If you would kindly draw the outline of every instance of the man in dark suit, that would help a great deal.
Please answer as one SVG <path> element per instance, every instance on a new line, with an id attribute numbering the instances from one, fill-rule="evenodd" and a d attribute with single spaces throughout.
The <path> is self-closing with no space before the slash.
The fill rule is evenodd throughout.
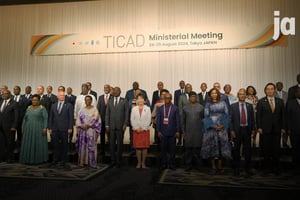
<path id="1" fill-rule="evenodd" d="M 58 94 L 58 102 L 54 103 L 51 107 L 48 127 L 51 137 L 53 145 L 53 159 L 52 163 L 53 165 L 57 165 L 60 160 L 60 164 L 64 167 L 68 167 L 69 166 L 65 164 L 68 160 L 68 134 L 71 134 L 73 129 L 74 119 L 74 110 L 72 104 L 65 102 L 65 94 L 62 90 Z"/>
<path id="2" fill-rule="evenodd" d="M 58 100 L 57 101 L 57 96 L 56 95 L 52 93 L 53 89 L 53 87 L 49 85 L 49 87 L 48 85 L 46 89 L 47 93 L 47 97 L 50 99 L 51 105 L 57 102 Z"/>
<path id="3" fill-rule="evenodd" d="M 17 134 L 17 139 L 16 144 L 18 148 L 20 147 L 22 138 L 22 124 L 25 113 L 28 105 L 28 101 L 25 96 L 21 95 L 20 94 L 21 89 L 20 86 L 15 86 L 13 89 L 13 94 L 14 92 L 13 99 L 17 104 L 18 110 L 18 117 Z"/>
<path id="4" fill-rule="evenodd" d="M 279 173 L 280 142 L 281 135 L 285 133 L 285 109 L 283 100 L 275 97 L 275 85 L 272 83 L 268 83 L 264 89 L 266 96 L 258 101 L 257 108 L 257 127 L 258 131 L 262 136 L 263 143 L 264 165 L 265 172 L 270 172 L 271 169 L 275 173 Z"/>
<path id="5" fill-rule="evenodd" d="M 298 74 L 297 77 L 297 83 L 299 83 L 289 88 L 288 93 L 288 100 L 295 99 L 296 97 L 295 98 L 296 89 L 299 88 L 300 88 L 300 74 Z"/>
<path id="6" fill-rule="evenodd" d="M 179 97 L 183 94 L 185 93 L 185 83 L 182 79 L 179 83 L 179 87 L 181 87 L 177 90 L 175 90 L 174 95 L 174 103 L 178 108 Z"/>
<path id="7" fill-rule="evenodd" d="M 122 152 L 124 133 L 129 123 L 129 117 L 128 112 L 129 112 L 128 108 L 129 104 L 125 98 L 120 97 L 121 91 L 120 87 L 115 87 L 113 92 L 114 98 L 109 101 L 107 107 L 105 115 L 106 129 L 106 133 L 109 134 L 110 141 L 110 145 L 111 157 L 112 164 L 116 164 L 116 167 L 119 168 L 121 164 Z M 117 149 L 115 153 L 115 147 L 117 144 Z"/>
<path id="8" fill-rule="evenodd" d="M 129 104 L 132 102 L 132 98 L 133 100 L 136 96 L 136 90 L 139 89 L 141 90 L 141 94 L 143 94 L 145 98 L 145 101 L 149 101 L 148 100 L 147 92 L 144 90 L 139 88 L 139 83 L 135 81 L 134 83 L 133 81 L 132 88 L 133 89 L 128 90 L 126 93 L 125 98 Z"/>
<path id="9" fill-rule="evenodd" d="M 6 90 L 8 90 L 8 86 L 6 85 L 2 85 L 0 89 L 0 100 L 4 99 L 3 98 L 2 95 L 3 97 L 3 92 Z"/>
<path id="10" fill-rule="evenodd" d="M 72 89 L 73 88 L 69 87 L 67 89 L 67 94 L 65 96 L 65 101 L 72 104 L 73 108 L 75 106 L 76 98 L 76 96 L 72 94 Z"/>
<path id="11" fill-rule="evenodd" d="M 44 95 L 44 86 L 41 85 L 37 87 L 37 94 L 40 95 L 40 101 L 41 105 L 43 105 L 47 111 L 49 117 L 49 115 L 51 106 L 51 102 L 49 98 L 48 99 L 47 95 Z"/>
<path id="12" fill-rule="evenodd" d="M 25 94 L 21 95 L 23 99 L 26 99 L 26 108 L 30 105 L 31 105 L 32 96 L 31 91 L 32 93 L 32 89 L 31 86 L 26 86 L 25 89 Z"/>
<path id="13" fill-rule="evenodd" d="M 296 87 L 295 95 L 296 99 L 293 99 L 287 102 L 287 119 L 288 117 L 287 123 L 287 127 L 288 133 L 290 136 L 292 147 L 292 153 L 293 161 L 295 169 L 299 172 L 300 166 L 300 87 L 298 87 L 297 89 Z"/>
<path id="14" fill-rule="evenodd" d="M 205 83 L 201 83 L 200 89 L 201 89 L 200 93 L 198 94 L 199 96 L 199 103 L 203 106 L 205 106 L 205 102 L 207 101 L 209 94 L 208 96 L 207 88 L 207 84 Z"/>
<path id="15" fill-rule="evenodd" d="M 160 99 L 160 94 L 162 89 L 164 89 L 164 85 L 162 81 L 159 81 L 157 84 L 157 86 L 158 90 L 154 91 L 152 96 L 151 107 L 151 113 L 153 110 L 155 105 Z"/>
<path id="16" fill-rule="evenodd" d="M 106 128 L 105 118 L 106 110 L 109 100 L 110 100 L 114 97 L 111 95 L 110 94 L 110 85 L 106 84 L 104 86 L 104 94 L 100 95 L 98 99 L 97 109 L 98 109 L 101 119 L 101 126 L 100 143 L 100 154 L 102 158 L 105 154 L 105 142 L 106 144 L 105 135 L 105 126 Z"/>
<path id="17" fill-rule="evenodd" d="M 96 92 L 91 89 L 92 87 L 92 83 L 90 82 L 86 82 L 86 83 L 88 87 L 88 94 L 93 95 L 97 101 L 97 96 L 98 98 L 97 93 L 98 92 Z"/>
<path id="18" fill-rule="evenodd" d="M 234 174 L 239 177 L 240 173 L 240 158 L 241 160 L 240 151 L 241 145 L 243 145 L 243 151 L 245 158 L 245 169 L 247 176 L 252 175 L 251 168 L 251 139 L 255 134 L 255 126 L 253 106 L 250 104 L 245 102 L 246 96 L 246 90 L 243 88 L 238 91 L 237 95 L 239 100 L 239 101 L 231 105 L 231 122 L 230 131 L 231 139 L 233 143 L 232 150 L 233 160 Z"/>
<path id="19" fill-rule="evenodd" d="M 166 93 L 164 97 L 165 101 L 165 104 L 159 107 L 158 109 L 156 121 L 156 128 L 161 141 L 161 161 L 162 165 L 161 168 L 164 169 L 169 168 L 173 170 L 175 170 L 175 166 L 176 144 L 176 137 L 179 137 L 180 125 L 179 114 L 177 106 L 172 104 L 171 99 L 172 101 L 172 96 L 170 93 Z M 169 159 L 167 158 L 167 154 L 171 155 L 170 156 Z"/>
<path id="20" fill-rule="evenodd" d="M 2 98 L 3 98 L 0 102 L 1 107 L 0 108 L 0 161 L 3 161 L 12 162 L 14 158 L 13 149 L 14 151 L 14 145 L 16 130 L 18 123 L 18 107 L 16 102 L 12 99 L 11 98 L 11 92 L 8 90 L 4 90 L 2 94 Z"/>

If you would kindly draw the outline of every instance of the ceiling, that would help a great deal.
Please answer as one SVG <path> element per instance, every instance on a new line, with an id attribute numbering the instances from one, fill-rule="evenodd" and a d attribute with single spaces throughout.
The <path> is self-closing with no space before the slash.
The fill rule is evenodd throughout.
<path id="1" fill-rule="evenodd" d="M 68 2 L 72 2 L 87 1 L 85 0 L 0 0 L 0 6 L 13 5 L 31 4 L 35 4 L 50 3 L 59 3 Z"/>

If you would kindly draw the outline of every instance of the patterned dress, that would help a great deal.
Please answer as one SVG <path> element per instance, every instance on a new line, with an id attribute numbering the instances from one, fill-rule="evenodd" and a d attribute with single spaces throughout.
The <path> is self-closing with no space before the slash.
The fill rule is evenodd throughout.
<path id="1" fill-rule="evenodd" d="M 90 109 L 83 108 L 78 112 L 78 117 L 76 121 L 76 126 L 84 126 L 88 125 L 94 127 L 87 130 L 84 130 L 80 128 L 77 129 L 77 134 L 76 147 L 78 154 L 78 164 L 81 166 L 85 165 L 89 165 L 91 167 L 96 168 L 97 166 L 97 139 L 100 133 L 101 129 L 101 121 L 100 116 L 98 111 L 94 106 Z"/>
<path id="2" fill-rule="evenodd" d="M 48 141 L 47 136 L 42 133 L 43 129 L 47 128 L 48 117 L 46 109 L 42 105 L 35 109 L 31 106 L 29 106 L 26 111 L 25 115 L 23 119 L 22 128 L 24 130 L 22 140 L 20 152 L 20 157 L 19 161 L 22 163 L 31 164 L 37 164 L 42 163 L 48 161 Z"/>
<path id="3" fill-rule="evenodd" d="M 201 155 L 203 159 L 212 158 L 231 158 L 231 149 L 229 141 L 228 129 L 230 122 L 229 112 L 226 104 L 223 100 L 219 102 L 213 103 L 210 102 L 205 105 L 204 118 L 203 120 L 204 124 L 204 128 L 203 141 L 201 151 Z M 222 125 L 225 127 L 220 131 L 216 131 L 214 127 L 217 125 Z"/>

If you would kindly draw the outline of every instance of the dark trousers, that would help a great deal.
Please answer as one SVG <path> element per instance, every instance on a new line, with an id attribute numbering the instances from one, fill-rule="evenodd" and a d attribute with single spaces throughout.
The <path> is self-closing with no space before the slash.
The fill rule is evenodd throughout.
<path id="1" fill-rule="evenodd" d="M 196 166 L 194 167 L 199 168 L 201 160 L 200 157 L 201 147 L 186 147 L 185 150 L 185 163 L 187 168 L 192 168 L 193 164 L 193 158 L 195 158 L 195 161 L 194 159 Z"/>
<path id="2" fill-rule="evenodd" d="M 273 170 L 271 169 L 277 170 L 279 167 L 280 148 L 280 140 L 281 136 L 280 133 L 265 133 L 265 132 L 262 134 L 263 138 L 263 145 L 264 153 L 263 151 L 264 157 L 264 166 L 265 170 Z"/>
<path id="3" fill-rule="evenodd" d="M 130 139 L 129 137 L 130 141 L 130 147 L 132 152 L 135 152 L 135 148 L 133 146 L 133 130 L 131 124 L 129 127 L 129 135 Z"/>
<path id="4" fill-rule="evenodd" d="M 17 131 L 17 139 L 16 143 L 17 147 L 20 147 L 22 138 L 22 121 L 19 121 L 16 129 Z"/>
<path id="5" fill-rule="evenodd" d="M 56 162 L 60 161 L 64 163 L 68 161 L 68 135 L 67 131 L 53 131 L 51 135 L 52 140 L 53 144 L 53 162 Z"/>
<path id="6" fill-rule="evenodd" d="M 292 150 L 292 154 L 293 162 L 296 166 L 300 167 L 300 134 L 296 134 L 292 132 L 290 138 L 291 138 Z"/>
<path id="7" fill-rule="evenodd" d="M 105 126 L 105 122 L 102 122 L 101 128 L 100 139 L 100 155 L 105 155 L 105 130 L 106 132 L 105 128 L 106 130 Z"/>
<path id="8" fill-rule="evenodd" d="M 110 130 L 110 144 L 111 160 L 113 163 L 120 164 L 121 162 L 123 147 L 123 142 L 124 132 L 120 130 Z M 117 149 L 116 147 L 117 145 Z"/>
<path id="9" fill-rule="evenodd" d="M 16 131 L 4 130 L 2 126 L 0 126 L 0 161 L 10 161 L 14 159 L 14 154 L 13 152 L 15 144 L 15 137 Z"/>
<path id="10" fill-rule="evenodd" d="M 163 136 L 161 139 L 161 162 L 163 166 L 175 167 L 174 166 L 175 162 L 176 146 L 176 137 L 174 136 Z M 169 154 L 169 158 L 168 160 L 167 154 Z"/>
<path id="11" fill-rule="evenodd" d="M 250 133 L 247 129 L 247 127 L 241 127 L 239 132 L 237 133 L 236 134 L 236 138 L 233 140 L 234 144 L 233 148 L 232 149 L 233 163 L 233 167 L 237 169 L 240 168 L 241 152 L 240 152 L 242 144 L 243 146 L 243 152 L 245 160 L 245 165 L 244 167 L 249 169 L 251 166 L 251 157 L 252 153 L 251 146 L 251 131 Z"/>

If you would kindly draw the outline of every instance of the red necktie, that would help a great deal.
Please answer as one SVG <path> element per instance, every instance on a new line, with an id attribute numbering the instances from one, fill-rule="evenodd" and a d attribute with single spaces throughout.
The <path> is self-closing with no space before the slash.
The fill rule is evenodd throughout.
<path id="1" fill-rule="evenodd" d="M 244 105 L 244 103 L 242 103 L 241 106 L 241 124 L 244 125 L 246 124 L 246 115 Z"/>
<path id="2" fill-rule="evenodd" d="M 108 99 L 108 95 L 106 93 L 105 98 L 105 105 L 107 105 Z"/>

